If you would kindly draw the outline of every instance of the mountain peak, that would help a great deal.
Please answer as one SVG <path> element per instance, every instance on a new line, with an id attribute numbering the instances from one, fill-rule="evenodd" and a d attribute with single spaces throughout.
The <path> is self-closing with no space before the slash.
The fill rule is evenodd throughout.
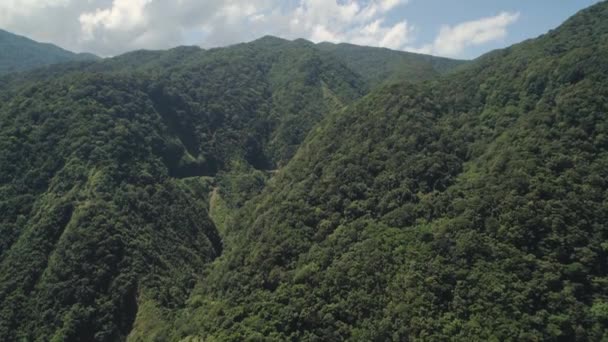
<path id="1" fill-rule="evenodd" d="M 253 43 L 275 44 L 287 43 L 289 40 L 282 38 L 270 35 L 265 35 L 253 41 Z"/>

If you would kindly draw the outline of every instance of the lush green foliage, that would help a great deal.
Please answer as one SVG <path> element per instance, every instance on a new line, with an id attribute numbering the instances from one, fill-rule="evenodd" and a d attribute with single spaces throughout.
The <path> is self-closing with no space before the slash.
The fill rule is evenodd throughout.
<path id="1" fill-rule="evenodd" d="M 138 86 L 132 79 L 99 76 L 79 79 L 68 78 L 23 89 L 22 94 L 2 106 L 0 179 L 2 184 L 0 231 L 3 237 L 0 252 L 0 300 L 3 304 L 0 313 L 0 335 L 7 340 L 48 338 L 55 340 L 113 340 L 125 337 L 130 331 L 137 309 L 137 298 L 149 297 L 168 307 L 181 303 L 198 270 L 220 253 L 222 248 L 218 233 L 206 214 L 206 202 L 183 190 L 179 183 L 169 177 L 160 152 L 164 148 L 161 134 L 166 130 L 162 118 L 143 94 L 131 92 Z M 82 92 L 91 87 L 96 96 L 84 96 Z"/>
<path id="2" fill-rule="evenodd" d="M 95 60 L 99 58 L 90 54 L 78 54 L 67 51 L 51 44 L 39 43 L 24 37 L 15 35 L 0 29 L 0 75 L 6 74 L 12 72 L 24 71 L 38 67 L 62 62 L 75 61 Z"/>
<path id="3" fill-rule="evenodd" d="M 380 341 L 390 340 L 599 341 L 608 339 L 608 87 L 608 3 L 597 4 L 546 35 L 485 56 L 442 77 L 460 62 L 372 49 L 265 38 L 252 43 L 211 50 L 183 47 L 164 52 L 139 51 L 96 63 L 72 63 L 2 79 L 0 86 L 0 337 L 6 340 L 75 341 L 152 340 L 217 341 L 266 340 L 320 341 L 333 340 Z M 372 88 L 384 82 L 392 83 L 363 96 Z M 395 69 L 405 81 L 394 85 Z"/>
<path id="4" fill-rule="evenodd" d="M 560 28 L 540 38 L 485 56 L 464 70 L 434 83 L 393 85 L 375 92 L 346 110 L 332 114 L 316 128 L 287 167 L 271 180 L 263 193 L 245 206 L 226 235 L 226 250 L 194 292 L 187 306 L 175 322 L 174 339 L 190 335 L 212 340 L 242 340 L 247 338 L 275 340 L 450 340 L 539 341 L 604 340 L 608 338 L 605 310 L 608 299 L 608 205 L 608 84 L 604 78 L 608 71 L 608 4 L 602 3 L 572 18 Z"/>
<path id="5" fill-rule="evenodd" d="M 364 94 L 368 85 L 340 61 L 305 41 L 293 42 L 267 37 L 253 43 L 206 51 L 183 46 L 166 52 L 140 51 L 95 63 L 69 63 L 4 77 L 1 84 L 0 125 L 0 258 L 0 336 L 6 339 L 107 340 L 124 339 L 132 329 L 148 329 L 150 321 L 163 322 L 165 313 L 178 309 L 208 263 L 223 251 L 219 232 L 208 216 L 209 192 L 220 186 L 213 215 L 218 220 L 261 191 L 273 169 L 289 160 L 301 141 L 324 114 L 343 107 Z"/>

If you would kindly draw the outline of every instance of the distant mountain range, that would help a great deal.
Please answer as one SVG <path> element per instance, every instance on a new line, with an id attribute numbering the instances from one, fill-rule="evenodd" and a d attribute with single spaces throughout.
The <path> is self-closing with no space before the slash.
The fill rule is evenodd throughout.
<path id="1" fill-rule="evenodd" d="M 53 44 L 40 43 L 25 37 L 14 34 L 0 29 L 0 75 L 9 73 L 29 70 L 38 67 L 69 61 L 75 61 L 96 60 L 100 58 L 90 53 L 83 53 L 77 54 L 63 49 Z"/>

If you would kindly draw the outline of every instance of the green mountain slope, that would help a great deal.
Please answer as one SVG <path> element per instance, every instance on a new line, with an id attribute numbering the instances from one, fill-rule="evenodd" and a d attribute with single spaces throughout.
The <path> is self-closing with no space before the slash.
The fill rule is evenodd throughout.
<path id="1" fill-rule="evenodd" d="M 335 340 L 382 341 L 387 340 L 598 341 L 608 339 L 608 183 L 608 85 L 605 76 L 608 71 L 608 3 L 602 2 L 576 15 L 559 28 L 539 38 L 482 57 L 465 70 L 433 83 L 392 85 L 379 90 L 346 109 L 328 116 L 311 134 L 288 165 L 238 215 L 224 238 L 226 249 L 191 296 L 187 308 L 177 315 L 172 334 L 174 341 L 194 336 L 203 340 Z"/>
<path id="2" fill-rule="evenodd" d="M 222 251 L 221 242 L 214 225 L 207 217 L 205 199 L 184 190 L 182 182 L 168 177 L 167 167 L 160 156 L 166 127 L 161 117 L 144 94 L 131 92 L 139 86 L 133 79 L 97 76 L 78 79 L 63 79 L 25 89 L 22 94 L 2 106 L 0 174 L 2 195 L 0 228 L 3 237 L 0 249 L 0 301 L 4 304 L 0 314 L 0 335 L 6 340 L 24 339 L 83 340 L 116 340 L 128 334 L 137 311 L 138 301 L 150 298 L 168 306 L 180 301 L 198 270 Z M 96 93 L 96 97 L 82 96 L 87 89 Z"/>
<path id="3" fill-rule="evenodd" d="M 69 61 L 83 61 L 100 59 L 93 55 L 84 53 L 78 54 L 62 49 L 54 45 L 36 42 L 25 37 L 19 36 L 0 29 L 0 75 L 15 72 L 24 71 L 38 67 Z"/>
<path id="4" fill-rule="evenodd" d="M 348 67 L 360 74 L 372 87 L 388 82 L 399 82 L 404 81 L 417 82 L 432 79 L 444 74 L 466 63 L 465 61 L 451 59 L 393 50 L 382 48 L 366 47 L 349 44 L 345 44 L 319 43 L 318 47 L 344 61 Z"/>
<path id="5" fill-rule="evenodd" d="M 608 168 L 607 75 L 608 3 L 602 3 L 580 13 L 546 36 L 489 54 L 454 72 L 459 62 L 377 49 L 284 40 L 270 37 L 221 49 L 182 47 L 166 51 L 137 51 L 104 61 L 61 64 L 0 78 L 0 340 L 84 341 L 399 340 L 600 340 L 608 338 L 608 227 Z"/>
<path id="6" fill-rule="evenodd" d="M 366 84 L 335 59 L 320 54 L 313 46 L 287 42 L 269 48 L 266 40 L 229 48 L 204 51 L 196 49 L 176 49 L 166 53 L 142 52 L 97 63 L 40 70 L 5 85 L 6 100 L 0 104 L 0 212 L 0 232 L 3 237 L 0 246 L 0 336 L 7 339 L 97 340 L 105 341 L 122 340 L 131 330 L 140 306 L 174 309 L 180 306 L 208 262 L 220 255 L 223 246 L 217 228 L 207 215 L 208 194 L 225 172 L 239 168 L 251 173 L 270 168 L 288 158 L 309 130 L 327 112 L 342 107 L 364 93 Z M 151 70 L 143 62 L 140 68 L 130 68 L 131 61 L 143 54 L 164 56 L 150 58 Z"/>

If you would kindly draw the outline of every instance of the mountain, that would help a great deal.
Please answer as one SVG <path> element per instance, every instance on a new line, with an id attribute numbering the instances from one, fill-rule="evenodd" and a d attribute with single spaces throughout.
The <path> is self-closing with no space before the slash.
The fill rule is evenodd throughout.
<path id="1" fill-rule="evenodd" d="M 608 177 L 608 85 L 605 76 L 608 71 L 608 3 L 603 2 L 583 11 L 544 36 L 481 57 L 466 68 L 436 81 L 416 84 L 404 83 L 383 87 L 343 110 L 327 116 L 310 134 L 292 160 L 268 184 L 264 190 L 233 216 L 229 229 L 224 233 L 226 249 L 192 293 L 186 307 L 175 317 L 170 340 L 302 340 L 407 341 L 411 340 L 568 341 L 600 341 L 608 338 Z"/>
<path id="2" fill-rule="evenodd" d="M 261 190 L 277 168 L 287 163 L 310 131 L 328 113 L 340 110 L 369 92 L 369 84 L 341 60 L 304 40 L 289 41 L 268 36 L 248 44 L 209 50 L 184 46 L 166 51 L 136 51 L 111 59 L 54 65 L 15 75 L 6 75 L 0 82 L 0 173 L 1 209 L 0 278 L 0 335 L 8 339 L 123 340 L 139 321 L 138 317 L 149 311 L 170 312 L 180 308 L 208 264 L 223 253 L 223 225 L 211 219 L 210 201 L 221 191 L 226 213 L 236 209 Z"/>
<path id="3" fill-rule="evenodd" d="M 166 51 L 137 51 L 105 60 L 55 65 L 0 79 L 0 340 L 85 341 L 398 340 L 501 340 L 598 341 L 608 338 L 608 172 L 608 84 L 605 79 L 608 63 L 608 2 L 585 9 L 548 34 L 484 56 L 460 68 L 461 62 L 378 49 L 265 37 L 254 42 L 209 50 L 185 46 Z"/>
<path id="4" fill-rule="evenodd" d="M 268 176 L 267 170 L 287 159 L 309 129 L 326 113 L 342 107 L 364 94 L 365 83 L 342 64 L 307 44 L 262 41 L 209 51 L 184 47 L 166 52 L 137 52 L 102 62 L 61 66 L 58 72 L 53 69 L 38 70 L 6 85 L 7 98 L 0 106 L 0 190 L 1 231 L 0 257 L 0 335 L 8 339 L 123 340 L 129 332 L 140 307 L 153 303 L 174 310 L 181 305 L 206 264 L 222 254 L 222 238 L 207 213 L 207 194 L 230 171 L 240 176 L 238 186 L 255 190 Z M 134 60 L 142 61 L 137 69 L 131 66 Z"/>
<path id="5" fill-rule="evenodd" d="M 401 82 L 407 80 L 411 82 L 416 82 L 428 80 L 435 78 L 449 72 L 462 65 L 468 63 L 464 61 L 438 57 L 382 48 L 360 46 L 344 43 L 340 44 L 326 43 L 318 44 L 319 49 L 330 53 L 345 62 L 347 66 L 359 74 L 372 86 L 377 86 L 386 82 Z"/>
<path id="6" fill-rule="evenodd" d="M 63 49 L 57 46 L 50 44 L 40 43 L 32 40 L 0 29 L 0 76 L 7 73 L 24 71 L 43 66 L 70 61 L 77 61 L 96 60 L 100 57 L 85 53 L 77 54 Z"/>

